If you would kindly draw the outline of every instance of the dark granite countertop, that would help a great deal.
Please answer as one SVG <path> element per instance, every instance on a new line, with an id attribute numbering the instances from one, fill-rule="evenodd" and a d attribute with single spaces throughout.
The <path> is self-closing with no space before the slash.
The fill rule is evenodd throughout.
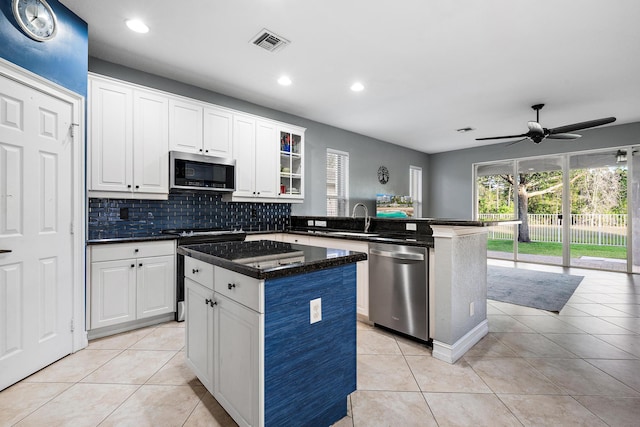
<path id="1" fill-rule="evenodd" d="M 399 233 L 377 232 L 368 233 L 367 235 L 360 235 L 360 233 L 347 232 L 339 230 L 312 230 L 300 229 L 298 230 L 290 230 L 285 233 L 291 234 L 340 239 L 356 240 L 366 242 L 380 243 L 399 244 L 410 246 L 429 247 L 433 248 L 434 244 L 433 236 L 428 235 L 422 235 L 406 233 L 406 234 Z"/>
<path id="2" fill-rule="evenodd" d="M 364 253 L 338 249 L 324 248 L 279 242 L 262 240 L 247 242 L 223 242 L 178 246 L 178 255 L 188 256 L 257 279 L 270 279 L 307 273 L 366 260 L 368 256 Z M 279 259 L 291 263 L 275 266 L 268 262 Z M 264 261 L 266 266 L 258 267 L 259 261 Z"/>
<path id="3" fill-rule="evenodd" d="M 114 237 L 104 238 L 100 238 L 88 239 L 86 242 L 87 245 L 108 244 L 138 242 L 168 240 L 174 240 L 178 238 L 174 235 L 162 234 L 152 234 L 154 235 L 142 236 Z"/>

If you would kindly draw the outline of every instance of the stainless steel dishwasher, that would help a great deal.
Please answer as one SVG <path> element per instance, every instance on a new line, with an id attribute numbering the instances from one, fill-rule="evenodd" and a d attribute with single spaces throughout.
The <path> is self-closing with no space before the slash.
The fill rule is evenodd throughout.
<path id="1" fill-rule="evenodd" d="M 374 323 L 428 342 L 428 263 L 427 248 L 420 247 L 390 244 L 369 243 L 369 319 Z"/>

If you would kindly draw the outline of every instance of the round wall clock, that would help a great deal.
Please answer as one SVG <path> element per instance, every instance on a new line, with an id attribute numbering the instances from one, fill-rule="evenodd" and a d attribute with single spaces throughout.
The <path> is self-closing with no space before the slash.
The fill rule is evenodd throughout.
<path id="1" fill-rule="evenodd" d="M 12 0 L 12 11 L 17 22 L 21 28 L 28 36 L 37 41 L 45 41 L 50 40 L 55 37 L 57 30 L 57 19 L 53 10 L 46 0 Z"/>
<path id="2" fill-rule="evenodd" d="M 388 169 L 384 166 L 380 166 L 377 173 L 378 173 L 378 181 L 382 184 L 386 184 L 389 180 L 389 173 Z"/>

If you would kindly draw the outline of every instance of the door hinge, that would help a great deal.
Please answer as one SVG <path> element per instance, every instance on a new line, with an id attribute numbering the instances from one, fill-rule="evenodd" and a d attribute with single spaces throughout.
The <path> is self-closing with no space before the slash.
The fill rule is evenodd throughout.
<path id="1" fill-rule="evenodd" d="M 74 233 L 74 226 L 73 222 L 71 223 L 70 224 L 70 234 L 73 235 Z"/>
<path id="2" fill-rule="evenodd" d="M 75 328 L 74 327 L 74 319 L 72 318 L 70 322 L 70 332 L 74 332 Z"/>

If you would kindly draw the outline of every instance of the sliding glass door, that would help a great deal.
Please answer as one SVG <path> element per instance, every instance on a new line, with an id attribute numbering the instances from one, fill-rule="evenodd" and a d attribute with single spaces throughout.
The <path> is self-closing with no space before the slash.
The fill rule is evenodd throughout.
<path id="1" fill-rule="evenodd" d="M 517 180 L 518 212 L 517 218 L 522 222 L 518 227 L 518 244 L 517 259 L 522 261 L 561 265 L 563 261 L 562 252 L 563 235 L 562 231 L 563 213 L 563 157 L 553 156 L 528 159 L 517 161 Z"/>
<path id="2" fill-rule="evenodd" d="M 516 211 L 516 202 L 514 198 L 514 186 L 512 185 L 514 173 L 514 165 L 512 161 L 477 165 L 476 170 L 476 217 L 482 220 L 488 221 L 513 219 Z M 494 258 L 513 260 L 515 255 L 515 249 L 514 237 L 517 231 L 515 225 L 490 227 L 488 237 L 488 256 Z"/>
<path id="3" fill-rule="evenodd" d="M 612 150 L 581 154 L 570 156 L 571 193 L 570 254 L 570 266 L 597 268 L 623 271 L 627 271 L 627 158 L 623 150 Z"/>
<path id="4" fill-rule="evenodd" d="M 475 165 L 475 214 L 479 220 L 520 219 L 522 225 L 492 227 L 488 236 L 488 257 L 548 264 L 640 273 L 640 163 L 640 156 L 632 146 L 612 149 L 494 162 Z"/>

